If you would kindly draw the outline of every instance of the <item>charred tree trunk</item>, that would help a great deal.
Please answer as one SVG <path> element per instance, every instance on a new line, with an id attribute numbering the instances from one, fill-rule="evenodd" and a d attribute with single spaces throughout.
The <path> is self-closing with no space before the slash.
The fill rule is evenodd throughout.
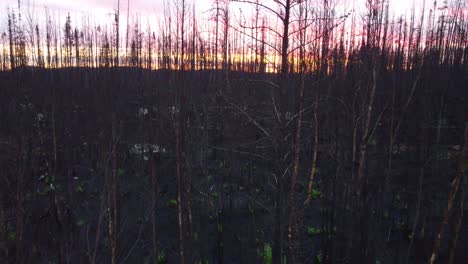
<path id="1" fill-rule="evenodd" d="M 454 234 L 450 256 L 450 262 L 454 263 L 453 262 L 454 258 L 454 247 L 456 246 L 456 242 L 458 238 L 460 228 L 459 226 L 463 216 L 465 194 L 463 185 L 465 180 L 466 175 L 466 171 L 468 167 L 468 121 L 466 121 L 465 127 L 465 131 L 463 152 L 458 163 L 458 168 L 457 173 L 454 179 L 451 184 L 448 199 L 447 207 L 445 210 L 440 227 L 439 231 L 435 239 L 434 246 L 429 263 L 434 264 L 438 262 L 438 257 L 440 248 L 445 230 L 457 206 L 459 207 L 461 211 L 458 216 L 459 217 L 456 221 L 456 233 Z"/>

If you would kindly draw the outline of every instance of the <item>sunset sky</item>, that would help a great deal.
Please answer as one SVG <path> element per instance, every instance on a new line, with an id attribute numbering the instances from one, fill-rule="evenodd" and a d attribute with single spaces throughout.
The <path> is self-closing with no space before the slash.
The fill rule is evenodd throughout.
<path id="1" fill-rule="evenodd" d="M 114 15 L 117 8 L 117 0 L 21 0 L 21 8 L 22 20 L 27 23 L 31 22 L 34 24 L 45 25 L 46 11 L 55 23 L 63 24 L 66 18 L 67 13 L 70 13 L 72 24 L 78 27 L 84 21 L 88 21 L 92 24 L 97 25 L 111 25 L 114 20 Z M 173 4 L 176 0 L 130 0 L 130 13 L 129 20 L 130 24 L 137 22 L 156 28 L 163 14 L 163 10 L 164 2 Z M 432 0 L 390 0 L 390 18 L 394 18 L 406 14 L 409 20 L 410 10 L 414 5 L 417 15 L 422 8 L 424 1 L 427 8 L 431 8 L 433 4 Z M 365 4 L 366 0 L 330 0 L 336 12 L 336 18 L 350 12 L 355 7 L 357 17 L 365 16 Z M 213 8 L 213 4 L 214 0 L 186 0 L 189 6 L 189 11 L 194 1 L 200 28 L 204 28 L 204 32 L 207 33 L 211 31 L 205 27 L 208 20 L 211 15 L 207 11 Z M 17 12 L 18 0 L 0 0 L 0 34 L 6 34 L 8 22 L 7 14 L 9 9 Z M 231 2 L 230 9 L 232 13 L 231 18 L 232 25 L 238 25 L 240 16 L 239 13 L 241 9 L 246 18 L 250 12 L 253 12 L 255 6 L 244 3 L 237 3 Z M 125 18 L 121 20 L 121 29 L 124 30 L 124 26 L 127 8 L 127 0 L 120 0 L 121 9 L 121 16 Z M 311 0 L 312 4 L 316 3 L 319 9 L 322 5 L 324 0 Z M 262 3 L 271 4 L 272 8 L 276 5 L 273 0 L 261 0 Z M 268 11 L 264 10 L 264 15 L 271 15 Z M 441 0 L 439 5 L 443 4 Z"/>
<path id="2" fill-rule="evenodd" d="M 26 8 L 28 5 L 34 8 L 34 12 L 43 12 L 45 6 L 52 10 L 62 13 L 80 13 L 84 12 L 93 14 L 94 15 L 104 16 L 113 12 L 117 5 L 117 0 L 21 0 L 22 6 Z M 154 14 L 155 15 L 162 10 L 163 0 L 130 0 L 130 7 L 131 13 L 150 14 Z M 423 0 L 390 0 L 392 8 L 396 15 L 403 14 L 414 5 L 419 10 L 423 4 Z M 213 0 L 190 0 L 196 2 L 196 8 L 201 12 L 208 10 L 212 5 Z M 1 11 L 0 14 L 4 14 L 6 9 L 9 7 L 16 7 L 19 0 L 2 0 L 0 4 Z M 352 0 L 335 0 L 331 2 L 338 3 L 347 2 L 346 6 L 352 6 Z M 121 5 L 124 12 L 126 10 L 127 0 L 121 0 Z M 355 0 L 358 5 L 363 5 L 365 1 L 363 0 Z M 432 5 L 432 1 L 429 0 L 425 3 Z M 321 4 L 322 0 L 317 2 Z"/>

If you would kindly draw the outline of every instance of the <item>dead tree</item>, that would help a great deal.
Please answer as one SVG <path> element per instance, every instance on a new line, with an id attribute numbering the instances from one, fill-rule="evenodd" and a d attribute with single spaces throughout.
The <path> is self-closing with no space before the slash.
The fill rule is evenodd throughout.
<path id="1" fill-rule="evenodd" d="M 464 144 L 463 151 L 458 163 L 458 169 L 455 177 L 450 186 L 447 206 L 445 210 L 439 230 L 435 239 L 434 245 L 429 263 L 434 264 L 438 262 L 439 252 L 446 226 L 449 225 L 451 218 L 455 218 L 453 221 L 455 228 L 455 232 L 452 237 L 449 260 L 449 263 L 454 263 L 456 245 L 462 225 L 465 206 L 466 192 L 465 188 L 466 182 L 466 171 L 468 168 L 468 121 L 465 122 Z"/>
<path id="2" fill-rule="evenodd" d="M 120 31 L 120 0 L 118 0 L 117 3 L 117 9 L 115 15 L 115 25 L 116 31 L 115 48 L 116 52 L 115 57 L 115 66 L 118 67 L 119 67 L 119 61 L 120 61 L 119 57 Z"/>

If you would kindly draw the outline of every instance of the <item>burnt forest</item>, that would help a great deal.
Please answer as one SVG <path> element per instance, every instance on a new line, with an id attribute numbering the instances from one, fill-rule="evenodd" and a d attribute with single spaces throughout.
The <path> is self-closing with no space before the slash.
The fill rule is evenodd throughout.
<path id="1" fill-rule="evenodd" d="M 141 16 L 133 0 L 114 0 L 109 7 L 112 13 L 101 20 L 87 11 L 58 11 L 26 1 L 14 1 L 0 13 L 0 263 L 30 264 L 98 263 L 257 264 L 380 264 L 395 263 L 462 264 L 468 262 L 468 2 L 460 0 L 437 2 L 415 0 L 412 8 L 401 14 L 396 11 L 399 0 L 290 0 L 153 0 L 157 16 Z"/>

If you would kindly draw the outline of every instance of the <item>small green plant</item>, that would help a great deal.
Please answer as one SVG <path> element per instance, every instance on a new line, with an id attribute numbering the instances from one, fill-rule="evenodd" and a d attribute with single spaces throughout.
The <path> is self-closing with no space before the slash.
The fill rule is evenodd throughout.
<path id="1" fill-rule="evenodd" d="M 16 241 L 16 233 L 15 231 L 11 231 L 7 233 L 7 240 L 10 241 Z"/>
<path id="2" fill-rule="evenodd" d="M 172 207 L 176 207 L 178 203 L 176 199 L 170 199 L 167 203 L 168 206 Z"/>
<path id="3" fill-rule="evenodd" d="M 313 200 L 321 198 L 322 195 L 320 190 L 316 188 L 313 188 L 311 192 L 309 194 L 310 198 Z"/>
<path id="4" fill-rule="evenodd" d="M 319 227 L 307 226 L 306 229 L 306 233 L 310 236 L 312 236 L 319 235 L 322 231 Z"/>
<path id="5" fill-rule="evenodd" d="M 316 256 L 316 262 L 319 263 L 323 263 L 323 259 L 322 252 L 319 252 Z"/>
<path id="6" fill-rule="evenodd" d="M 125 174 L 125 170 L 121 168 L 120 167 L 117 171 L 117 176 L 120 177 L 124 175 Z"/>
<path id="7" fill-rule="evenodd" d="M 272 249 L 269 243 L 266 242 L 264 245 L 263 256 L 264 260 L 264 264 L 272 264 Z"/>
<path id="8" fill-rule="evenodd" d="M 84 189 L 82 185 L 82 184 L 79 184 L 76 188 L 76 192 L 81 193 L 85 192 L 84 191 Z"/>
<path id="9" fill-rule="evenodd" d="M 163 251 L 159 253 L 157 259 L 157 263 L 159 264 L 163 264 L 167 263 L 167 259 L 166 255 L 164 251 Z"/>
<path id="10" fill-rule="evenodd" d="M 51 184 L 55 183 L 55 175 L 50 175 L 52 176 L 46 176 L 45 181 L 46 184 Z"/>
<path id="11" fill-rule="evenodd" d="M 84 219 L 79 219 L 76 223 L 76 224 L 78 227 L 82 227 L 87 224 L 87 221 Z"/>

